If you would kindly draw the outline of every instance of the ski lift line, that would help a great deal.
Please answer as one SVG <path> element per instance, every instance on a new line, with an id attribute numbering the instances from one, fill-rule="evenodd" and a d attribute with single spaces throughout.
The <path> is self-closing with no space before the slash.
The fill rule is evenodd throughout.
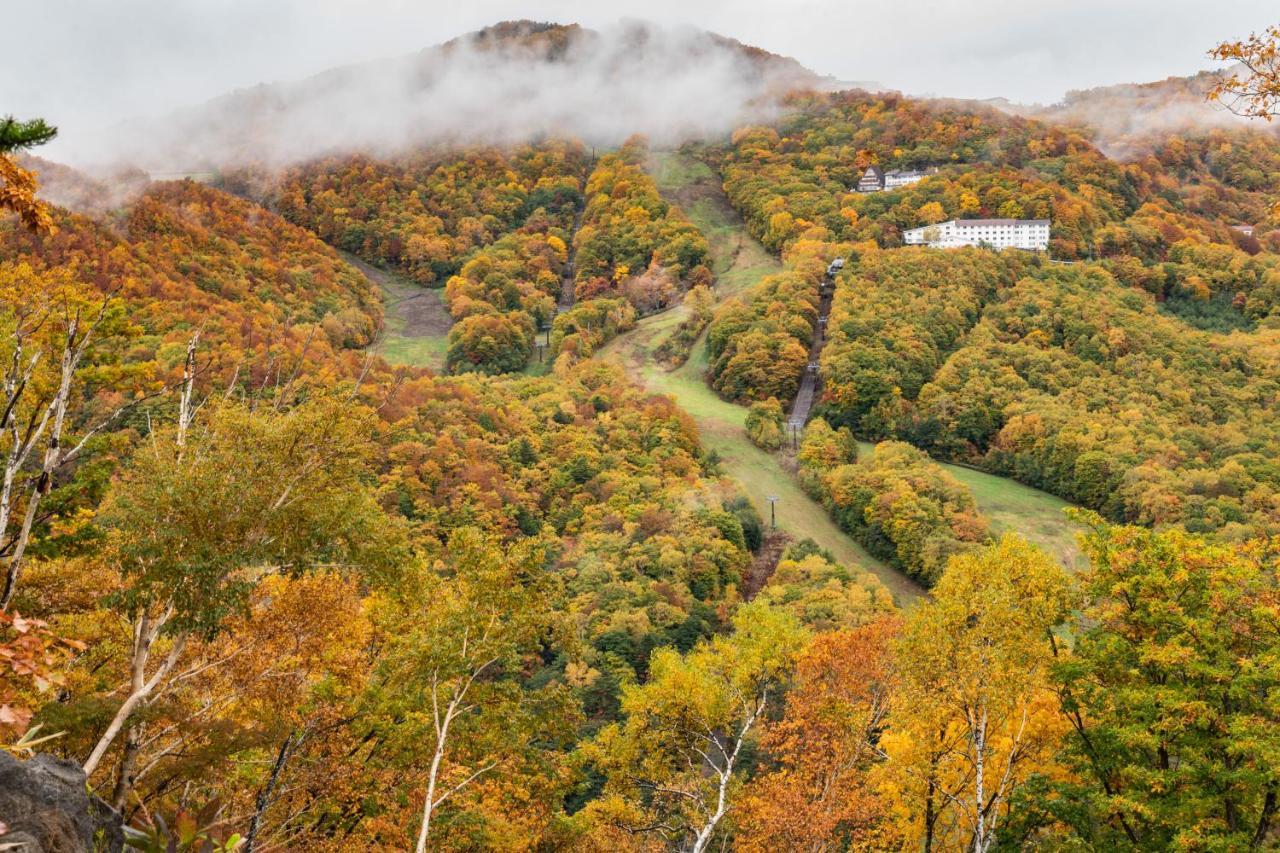
<path id="1" fill-rule="evenodd" d="M 827 340 L 826 330 L 834 293 L 834 278 L 845 266 L 845 258 L 836 258 L 829 264 L 826 275 L 819 285 L 819 315 L 816 323 L 808 361 L 789 415 L 789 426 L 802 428 L 808 421 L 813 404 L 816 399 L 821 377 L 819 371 L 821 352 Z"/>

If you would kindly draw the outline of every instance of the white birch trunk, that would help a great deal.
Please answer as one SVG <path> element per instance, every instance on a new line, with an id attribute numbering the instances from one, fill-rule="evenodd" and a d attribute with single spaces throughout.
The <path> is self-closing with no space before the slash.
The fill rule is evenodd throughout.
<path id="1" fill-rule="evenodd" d="M 716 770 L 719 777 L 716 808 L 696 836 L 690 853 L 704 853 L 718 824 L 727 811 L 728 805 L 727 791 L 740 750 L 746 738 L 766 704 L 766 696 L 762 695 L 756 705 L 747 715 L 735 739 L 732 751 L 726 755 L 721 749 L 725 759 L 724 767 Z"/>
<path id="2" fill-rule="evenodd" d="M 986 853 L 990 845 L 987 830 L 984 804 L 985 800 L 985 754 L 987 746 L 987 711 L 985 702 L 981 702 L 973 734 L 973 740 L 975 752 L 974 809 L 975 816 L 974 837 L 974 853 Z"/>
<path id="3" fill-rule="evenodd" d="M 152 646 L 167 622 L 169 613 L 153 621 L 149 616 L 141 617 L 135 629 L 134 647 L 132 652 L 130 690 L 126 698 L 83 765 L 86 776 L 92 775 L 133 712 L 151 695 L 176 664 L 187 642 L 188 635 L 185 631 L 177 636 L 168 654 L 149 679 L 145 675 Z"/>
<path id="4" fill-rule="evenodd" d="M 435 792 L 440 766 L 444 757 L 445 747 L 452 712 L 455 706 L 451 703 L 445 717 L 444 723 L 438 734 L 436 749 L 431 763 L 420 831 L 417 841 L 416 853 L 425 853 L 433 809 L 436 804 L 435 797 Z"/>

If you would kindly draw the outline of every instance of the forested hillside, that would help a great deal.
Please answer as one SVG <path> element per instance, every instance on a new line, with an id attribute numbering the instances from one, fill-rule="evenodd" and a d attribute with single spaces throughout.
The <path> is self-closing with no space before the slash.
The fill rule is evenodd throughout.
<path id="1" fill-rule="evenodd" d="M 494 148 L 427 152 L 390 161 L 364 156 L 318 160 L 287 170 L 279 179 L 276 204 L 283 215 L 335 245 L 359 255 L 372 263 L 398 268 L 422 284 L 441 284 L 459 269 L 460 262 L 474 248 L 485 246 L 522 225 L 539 208 L 553 215 L 571 211 L 580 198 L 580 180 L 587 166 L 585 150 L 579 145 L 524 146 L 508 151 Z"/>
<path id="2" fill-rule="evenodd" d="M 293 366 L 300 359 L 309 359 L 311 369 L 342 367 L 346 373 L 363 358 L 350 351 L 369 344 L 381 320 L 381 306 L 369 283 L 315 236 L 250 203 L 191 182 L 158 184 L 104 221 L 63 211 L 54 211 L 54 231 L 36 235 L 6 221 L 0 232 L 10 277 L 65 282 L 90 294 L 115 296 L 115 304 L 136 328 L 119 358 L 150 371 L 158 381 L 171 380 L 180 370 L 189 337 L 199 327 L 207 342 L 208 370 L 223 373 L 240 365 L 246 370 L 266 370 L 268 364 Z"/>
<path id="3" fill-rule="evenodd" d="M 586 357 L 640 315 L 670 306 L 688 287 L 709 282 L 706 239 L 660 196 L 639 165 L 647 153 L 643 140 L 631 140 L 617 152 L 594 159 L 580 144 L 552 142 L 512 149 L 435 150 L 387 161 L 362 156 L 315 161 L 287 171 L 264 192 L 287 218 L 373 264 L 399 271 L 422 285 L 445 287 L 445 302 L 454 321 L 446 363 L 452 372 L 510 373 L 522 371 L 533 357 L 537 330 L 549 330 L 547 360 L 567 351 L 573 360 Z M 230 185 L 249 185 L 262 180 L 235 176 Z"/>
<path id="4" fill-rule="evenodd" d="M 1129 164 L 1109 160 L 1078 135 L 1021 118 L 847 94 L 809 103 L 791 124 L 740 132 L 724 154 L 725 186 L 761 239 L 792 256 L 816 240 L 851 240 L 850 263 L 839 279 L 822 363 L 824 414 L 867 438 L 901 437 L 944 458 L 978 464 L 1124 521 L 1222 533 L 1235 540 L 1276 533 L 1278 510 L 1269 410 L 1277 403 L 1274 319 L 1280 263 L 1267 223 L 1277 193 L 1263 172 L 1280 150 L 1280 139 L 1270 132 L 1214 130 L 1159 143 L 1149 157 Z M 808 306 L 790 336 L 807 345 L 817 293 L 812 284 L 788 299 L 763 282 L 749 307 L 725 309 L 713 323 L 711 353 L 732 352 L 739 363 L 716 362 L 717 387 L 734 397 L 775 394 L 777 376 L 799 376 L 800 369 L 777 355 L 768 335 L 783 331 L 786 305 Z M 1050 254 L 1056 259 L 1086 258 L 1064 266 L 1022 256 L 967 250 L 941 254 L 895 248 L 903 228 L 963 215 L 1052 218 Z M 848 192 L 858 163 L 900 165 L 947 164 L 939 174 L 900 190 L 866 195 Z M 1231 228 L 1240 222 L 1261 224 L 1251 236 Z"/>
<path id="5" fill-rule="evenodd" d="M 1116 129 L 1088 123 L 1098 93 L 1073 95 L 1074 112 L 1011 116 L 978 104 L 806 89 L 789 93 L 772 119 L 688 141 L 675 160 L 638 136 L 601 148 L 553 133 L 467 145 L 455 140 L 238 164 L 201 183 L 128 177 L 119 187 L 19 154 L 53 138 L 43 121 L 0 120 L 0 747 L 32 769 L 49 752 L 99 821 L 143 851 L 574 850 L 1264 850 L 1280 843 L 1280 217 L 1280 136 L 1264 125 Z M 1048 252 L 903 245 L 910 227 L 972 217 L 1050 219 Z M 553 65 L 581 47 L 578 29 L 522 22 L 485 30 L 452 47 Z M 431 292 L 443 371 L 378 356 L 398 304 Z M 1047 545 L 1027 495 L 1069 510 L 1084 555 Z M 918 183 L 867 194 L 852 189 L 868 165 L 928 170 Z M 688 42 L 748 59 L 762 86 L 790 64 L 707 34 Z M 48 826 L 0 812 L 0 844 Z M 57 179 L 62 208 L 39 198 L 41 175 Z"/>

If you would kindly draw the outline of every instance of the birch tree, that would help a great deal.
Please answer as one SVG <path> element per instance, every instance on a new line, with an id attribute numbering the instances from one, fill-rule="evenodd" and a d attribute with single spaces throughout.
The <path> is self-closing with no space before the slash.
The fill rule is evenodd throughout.
<path id="1" fill-rule="evenodd" d="M 182 674 L 183 653 L 192 638 L 212 638 L 222 631 L 228 617 L 242 611 L 256 583 L 271 573 L 297 574 L 316 566 L 384 569 L 389 556 L 371 545 L 384 537 L 383 518 L 363 481 L 369 451 L 370 417 L 344 401 L 322 398 L 288 410 L 251 409 L 229 400 L 210 401 L 202 410 L 195 406 L 188 382 L 176 424 L 152 433 L 112 488 L 99 514 L 106 536 L 106 557 L 118 566 L 124 584 L 113 603 L 132 621 L 128 682 L 118 692 L 119 704 L 83 765 L 91 776 L 132 718 Z"/>
<path id="2" fill-rule="evenodd" d="M 1040 550 L 1009 535 L 996 544 L 974 553 L 953 557 L 929 601 L 911 612 L 894 656 L 898 687 L 883 742 L 885 792 L 897 804 L 901 834 L 924 850 L 963 849 L 983 853 L 994 848 L 1016 792 L 1034 774 L 1050 767 L 1066 728 L 1049 680 L 1053 654 L 1050 631 L 1066 617 L 1070 587 L 1064 570 Z"/>
<path id="3" fill-rule="evenodd" d="M 632 834 L 655 834 L 681 849 L 701 853 L 713 842 L 739 791 L 744 751 L 754 740 L 770 702 L 779 698 L 805 642 L 805 631 L 792 616 L 757 602 L 742 606 L 733 620 L 734 633 L 705 641 L 683 656 L 669 647 L 653 652 L 648 683 L 625 689 L 622 700 L 623 721 L 604 728 L 586 753 L 609 776 L 604 798 L 589 807 L 594 819 Z"/>
<path id="4" fill-rule="evenodd" d="M 547 735 L 556 725 L 540 718 L 543 697 L 525 690 L 520 681 L 524 660 L 538 650 L 551 628 L 551 579 L 547 571 L 548 543 L 529 539 L 508 546 L 474 528 L 463 528 L 450 537 L 444 556 L 417 578 L 388 631 L 395 636 L 379 674 L 385 699 L 384 716 L 395 719 L 396 738 L 409 752 L 429 755 L 422 784 L 422 803 L 416 836 L 416 850 L 422 853 L 436 836 L 438 812 L 474 784 L 501 771 L 506 774 L 534 737 Z"/>
<path id="5" fill-rule="evenodd" d="M 117 321 L 110 295 L 100 298 L 86 294 L 64 271 L 39 275 L 27 264 L 0 268 L 0 324 L 4 334 L 0 350 L 3 372 L 0 376 L 0 451 L 3 455 L 3 478 L 0 482 L 0 557 L 4 563 L 3 587 L 0 591 L 0 609 L 7 609 L 16 591 L 22 565 L 45 498 L 51 493 L 58 473 L 78 459 L 91 438 L 118 414 L 119 410 L 87 428 L 75 443 L 67 447 L 63 441 L 77 396 L 82 390 L 77 381 L 85 357 L 101 330 Z"/>

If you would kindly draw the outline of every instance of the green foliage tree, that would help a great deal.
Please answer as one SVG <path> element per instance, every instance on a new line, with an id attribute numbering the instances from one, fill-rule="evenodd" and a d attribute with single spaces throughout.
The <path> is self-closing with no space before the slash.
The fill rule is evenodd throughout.
<path id="1" fill-rule="evenodd" d="M 519 312 L 510 312 L 505 314 L 479 313 L 465 317 L 450 329 L 446 357 L 446 366 L 450 373 L 475 372 L 493 374 L 519 371 L 527 364 L 532 350 L 535 328 L 528 316 Z"/>
<path id="2" fill-rule="evenodd" d="M 790 270 L 764 278 L 746 296 L 746 302 L 737 299 L 731 300 L 718 312 L 708 331 L 708 354 L 711 364 L 709 372 L 713 388 L 728 399 L 738 401 L 794 398 L 808 361 L 808 353 L 818 312 L 818 284 L 823 271 L 807 268 Z"/>
<path id="3" fill-rule="evenodd" d="M 1066 822 L 1080 839 L 1093 846 L 1145 850 L 1193 849 L 1256 850 L 1273 842 L 1280 802 L 1280 719 L 1273 699 L 1280 690 L 1280 638 L 1275 631 L 1280 593 L 1280 547 L 1272 540 L 1232 546 L 1174 530 L 1155 532 L 1138 528 L 1109 526 L 1094 514 L 1084 516 L 1090 527 L 1084 545 L 1092 566 L 1084 581 L 1089 601 L 1078 634 L 1056 670 L 1057 685 L 1072 731 L 1066 755 L 1077 781 L 1062 783 L 1042 801 L 1048 817 Z"/>
<path id="4" fill-rule="evenodd" d="M 747 497 L 739 495 L 724 504 L 725 510 L 733 514 L 742 527 L 744 543 L 750 551 L 758 551 L 763 541 L 763 521 L 761 516 Z"/>
<path id="5" fill-rule="evenodd" d="M 215 635 L 229 616 L 241 611 L 254 584 L 267 573 L 296 574 L 318 564 L 358 566 L 377 575 L 394 553 L 380 539 L 395 543 L 367 487 L 362 482 L 371 448 L 369 413 L 340 400 L 324 397 L 283 411 L 212 400 L 197 413 L 187 386 L 176 425 L 156 432 L 116 483 L 100 514 L 111 562 L 119 567 L 125 585 L 115 596 L 117 607 L 133 621 L 130 680 L 124 697 L 83 766 L 91 775 L 134 713 L 168 683 L 190 639 Z M 152 656 L 158 652 L 161 661 L 152 669 Z"/>
<path id="6" fill-rule="evenodd" d="M 593 818 L 655 834 L 697 853 L 708 849 L 731 807 L 743 773 L 745 755 L 771 701 L 779 697 L 805 644 L 805 633 L 794 617 L 754 602 L 743 606 L 734 617 L 734 633 L 705 641 L 684 656 L 668 648 L 654 652 L 648 683 L 625 690 L 622 707 L 624 719 L 605 728 L 585 750 L 588 758 L 608 776 L 603 798 L 589 806 Z"/>
<path id="7" fill-rule="evenodd" d="M 988 521 L 980 514 L 970 491 L 922 452 L 901 442 L 880 442 L 870 456 L 832 470 L 821 480 L 824 503 L 839 523 L 872 552 L 892 561 L 928 587 L 936 582 L 951 556 L 969 551 L 987 539 Z"/>
<path id="8" fill-rule="evenodd" d="M 776 398 L 771 397 L 766 400 L 752 404 L 747 413 L 744 424 L 748 438 L 757 446 L 770 451 L 777 450 L 782 446 L 784 439 L 785 416 L 781 405 Z"/>
<path id="9" fill-rule="evenodd" d="M 614 298 L 600 298 L 587 300 L 560 314 L 554 320 L 550 337 L 550 351 L 553 357 L 567 356 L 565 364 L 573 364 L 588 357 L 615 336 L 634 327 L 637 315 L 635 308 L 626 300 Z"/>
<path id="10" fill-rule="evenodd" d="M 801 486 L 812 496 L 821 500 L 824 493 L 823 479 L 829 471 L 840 466 L 855 463 L 858 457 L 857 443 L 847 426 L 833 429 L 823 417 L 814 417 L 805 426 L 797 456 Z"/>

